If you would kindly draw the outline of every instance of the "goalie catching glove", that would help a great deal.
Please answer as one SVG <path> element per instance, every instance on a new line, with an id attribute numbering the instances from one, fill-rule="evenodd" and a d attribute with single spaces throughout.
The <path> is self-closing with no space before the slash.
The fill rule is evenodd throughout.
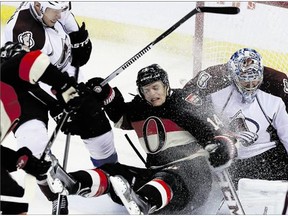
<path id="1" fill-rule="evenodd" d="M 234 158 L 235 158 L 237 154 L 236 145 L 235 147 L 236 143 L 237 140 L 233 137 L 228 136 L 224 135 L 218 135 L 220 136 L 215 136 L 213 140 L 209 142 L 209 143 L 205 148 L 209 153 L 209 161 L 211 166 L 218 169 L 225 168 L 229 166 Z"/>
<path id="2" fill-rule="evenodd" d="M 72 61 L 71 65 L 76 67 L 80 67 L 86 64 L 90 58 L 91 53 L 92 49 L 92 44 L 89 38 L 88 32 L 85 28 L 85 24 L 86 23 L 82 22 L 82 25 L 79 31 L 70 33 L 69 36 L 71 41 L 72 47 Z"/>

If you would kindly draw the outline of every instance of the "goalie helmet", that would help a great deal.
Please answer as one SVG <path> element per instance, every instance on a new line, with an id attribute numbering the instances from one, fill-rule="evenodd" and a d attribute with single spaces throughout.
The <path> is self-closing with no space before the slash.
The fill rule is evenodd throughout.
<path id="1" fill-rule="evenodd" d="M 263 80 L 263 73 L 264 67 L 262 61 L 262 57 L 256 50 L 248 48 L 244 48 L 239 50 L 233 54 L 228 62 L 228 70 L 233 81 L 237 89 L 242 96 L 242 103 L 252 103 L 255 99 L 257 91 Z"/>
<path id="2" fill-rule="evenodd" d="M 1 48 L 1 64 L 13 57 L 20 53 L 25 52 L 29 52 L 30 50 L 27 46 L 21 43 L 17 42 L 13 42 L 9 41 L 10 42 L 6 42 Z"/>
<path id="3" fill-rule="evenodd" d="M 140 94 L 144 99 L 143 94 L 141 88 L 142 87 L 151 83 L 158 81 L 162 81 L 165 86 L 169 89 L 170 89 L 170 83 L 169 85 L 168 75 L 166 71 L 161 68 L 158 64 L 153 64 L 149 66 L 141 69 L 138 73 L 136 83 Z"/>

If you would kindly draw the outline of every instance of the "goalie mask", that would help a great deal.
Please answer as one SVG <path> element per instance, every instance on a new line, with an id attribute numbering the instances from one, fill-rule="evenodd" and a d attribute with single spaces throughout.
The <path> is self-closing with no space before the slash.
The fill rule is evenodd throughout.
<path id="1" fill-rule="evenodd" d="M 263 80 L 263 74 L 264 66 L 263 68 L 262 58 L 256 50 L 248 48 L 243 48 L 234 53 L 231 57 L 228 63 L 228 70 L 233 81 L 237 89 L 242 96 L 242 103 L 252 103 L 255 99 L 257 91 Z"/>
<path id="2" fill-rule="evenodd" d="M 20 53 L 25 52 L 29 52 L 30 50 L 27 46 L 21 43 L 17 42 L 11 42 L 9 41 L 8 43 L 7 41 L 3 47 L 1 47 L 1 64 Z"/>
<path id="3" fill-rule="evenodd" d="M 138 89 L 138 91 L 142 98 L 144 98 L 143 92 L 142 91 L 142 87 L 146 85 L 150 84 L 157 81 L 162 81 L 163 83 L 167 88 L 167 95 L 169 95 L 170 91 L 170 86 L 167 72 L 161 68 L 158 64 L 153 64 L 149 66 L 141 69 L 138 73 L 136 82 Z"/>

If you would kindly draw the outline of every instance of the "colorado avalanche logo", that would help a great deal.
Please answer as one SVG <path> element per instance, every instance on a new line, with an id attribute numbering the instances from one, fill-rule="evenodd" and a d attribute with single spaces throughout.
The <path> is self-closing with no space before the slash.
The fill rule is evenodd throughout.
<path id="1" fill-rule="evenodd" d="M 66 67 L 68 63 L 72 61 L 71 49 L 71 45 L 69 40 L 67 35 L 64 40 L 64 38 L 62 38 L 62 51 L 61 55 L 58 60 L 55 64 L 57 67 L 57 68 L 62 69 Z"/>
<path id="2" fill-rule="evenodd" d="M 283 79 L 284 88 L 284 92 L 288 94 L 288 80 L 287 79 Z"/>
<path id="3" fill-rule="evenodd" d="M 35 45 L 35 41 L 34 41 L 32 32 L 28 31 L 26 31 L 18 35 L 18 41 L 24 44 L 30 48 L 31 48 Z"/>
<path id="4" fill-rule="evenodd" d="M 232 118 L 229 126 L 233 131 L 237 133 L 237 137 L 239 142 L 244 146 L 247 147 L 254 144 L 255 142 L 258 138 L 257 132 L 259 131 L 260 127 L 258 123 L 252 119 L 245 117 L 241 110 L 239 110 Z M 249 130 L 247 123 L 249 124 L 253 131 Z"/>
<path id="5" fill-rule="evenodd" d="M 197 86 L 202 89 L 205 89 L 207 86 L 208 81 L 211 77 L 211 75 L 204 71 L 202 72 L 201 72 L 197 81 Z"/>

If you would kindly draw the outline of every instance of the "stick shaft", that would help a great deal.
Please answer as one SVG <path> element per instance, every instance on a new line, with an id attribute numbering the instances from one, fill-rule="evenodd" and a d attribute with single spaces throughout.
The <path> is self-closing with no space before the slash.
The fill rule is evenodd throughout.
<path id="1" fill-rule="evenodd" d="M 63 125 L 66 121 L 69 115 L 69 112 L 68 112 L 64 110 L 63 113 L 63 114 L 59 122 L 53 132 L 46 146 L 40 159 L 40 160 L 44 160 L 47 154 L 50 152 L 52 145 L 54 142 L 56 138 L 58 133 L 62 127 Z"/>
<path id="2" fill-rule="evenodd" d="M 153 41 L 141 50 L 131 58 L 113 72 L 102 81 L 100 85 L 103 86 L 105 85 L 117 76 L 137 60 L 150 50 L 151 50 L 152 47 L 170 34 L 177 28 L 182 24 L 185 22 L 194 15 L 198 13 L 206 12 L 208 13 L 225 14 L 230 15 L 239 13 L 239 8 L 235 7 L 197 7 L 194 9 L 186 15 L 173 25 L 167 30 L 159 36 Z"/>
<path id="3" fill-rule="evenodd" d="M 146 162 L 140 153 L 134 145 L 131 140 L 127 134 L 125 134 L 125 137 L 130 145 L 133 149 L 134 151 L 140 159 L 144 164 L 147 168 L 146 163 Z"/>
<path id="4" fill-rule="evenodd" d="M 228 206 L 229 210 L 232 215 L 236 215 L 240 214 L 241 215 L 245 215 L 245 213 L 238 196 L 235 188 L 233 185 L 232 181 L 227 170 L 225 170 L 221 172 L 215 172 L 217 180 L 217 181 L 224 196 L 225 201 Z"/>

